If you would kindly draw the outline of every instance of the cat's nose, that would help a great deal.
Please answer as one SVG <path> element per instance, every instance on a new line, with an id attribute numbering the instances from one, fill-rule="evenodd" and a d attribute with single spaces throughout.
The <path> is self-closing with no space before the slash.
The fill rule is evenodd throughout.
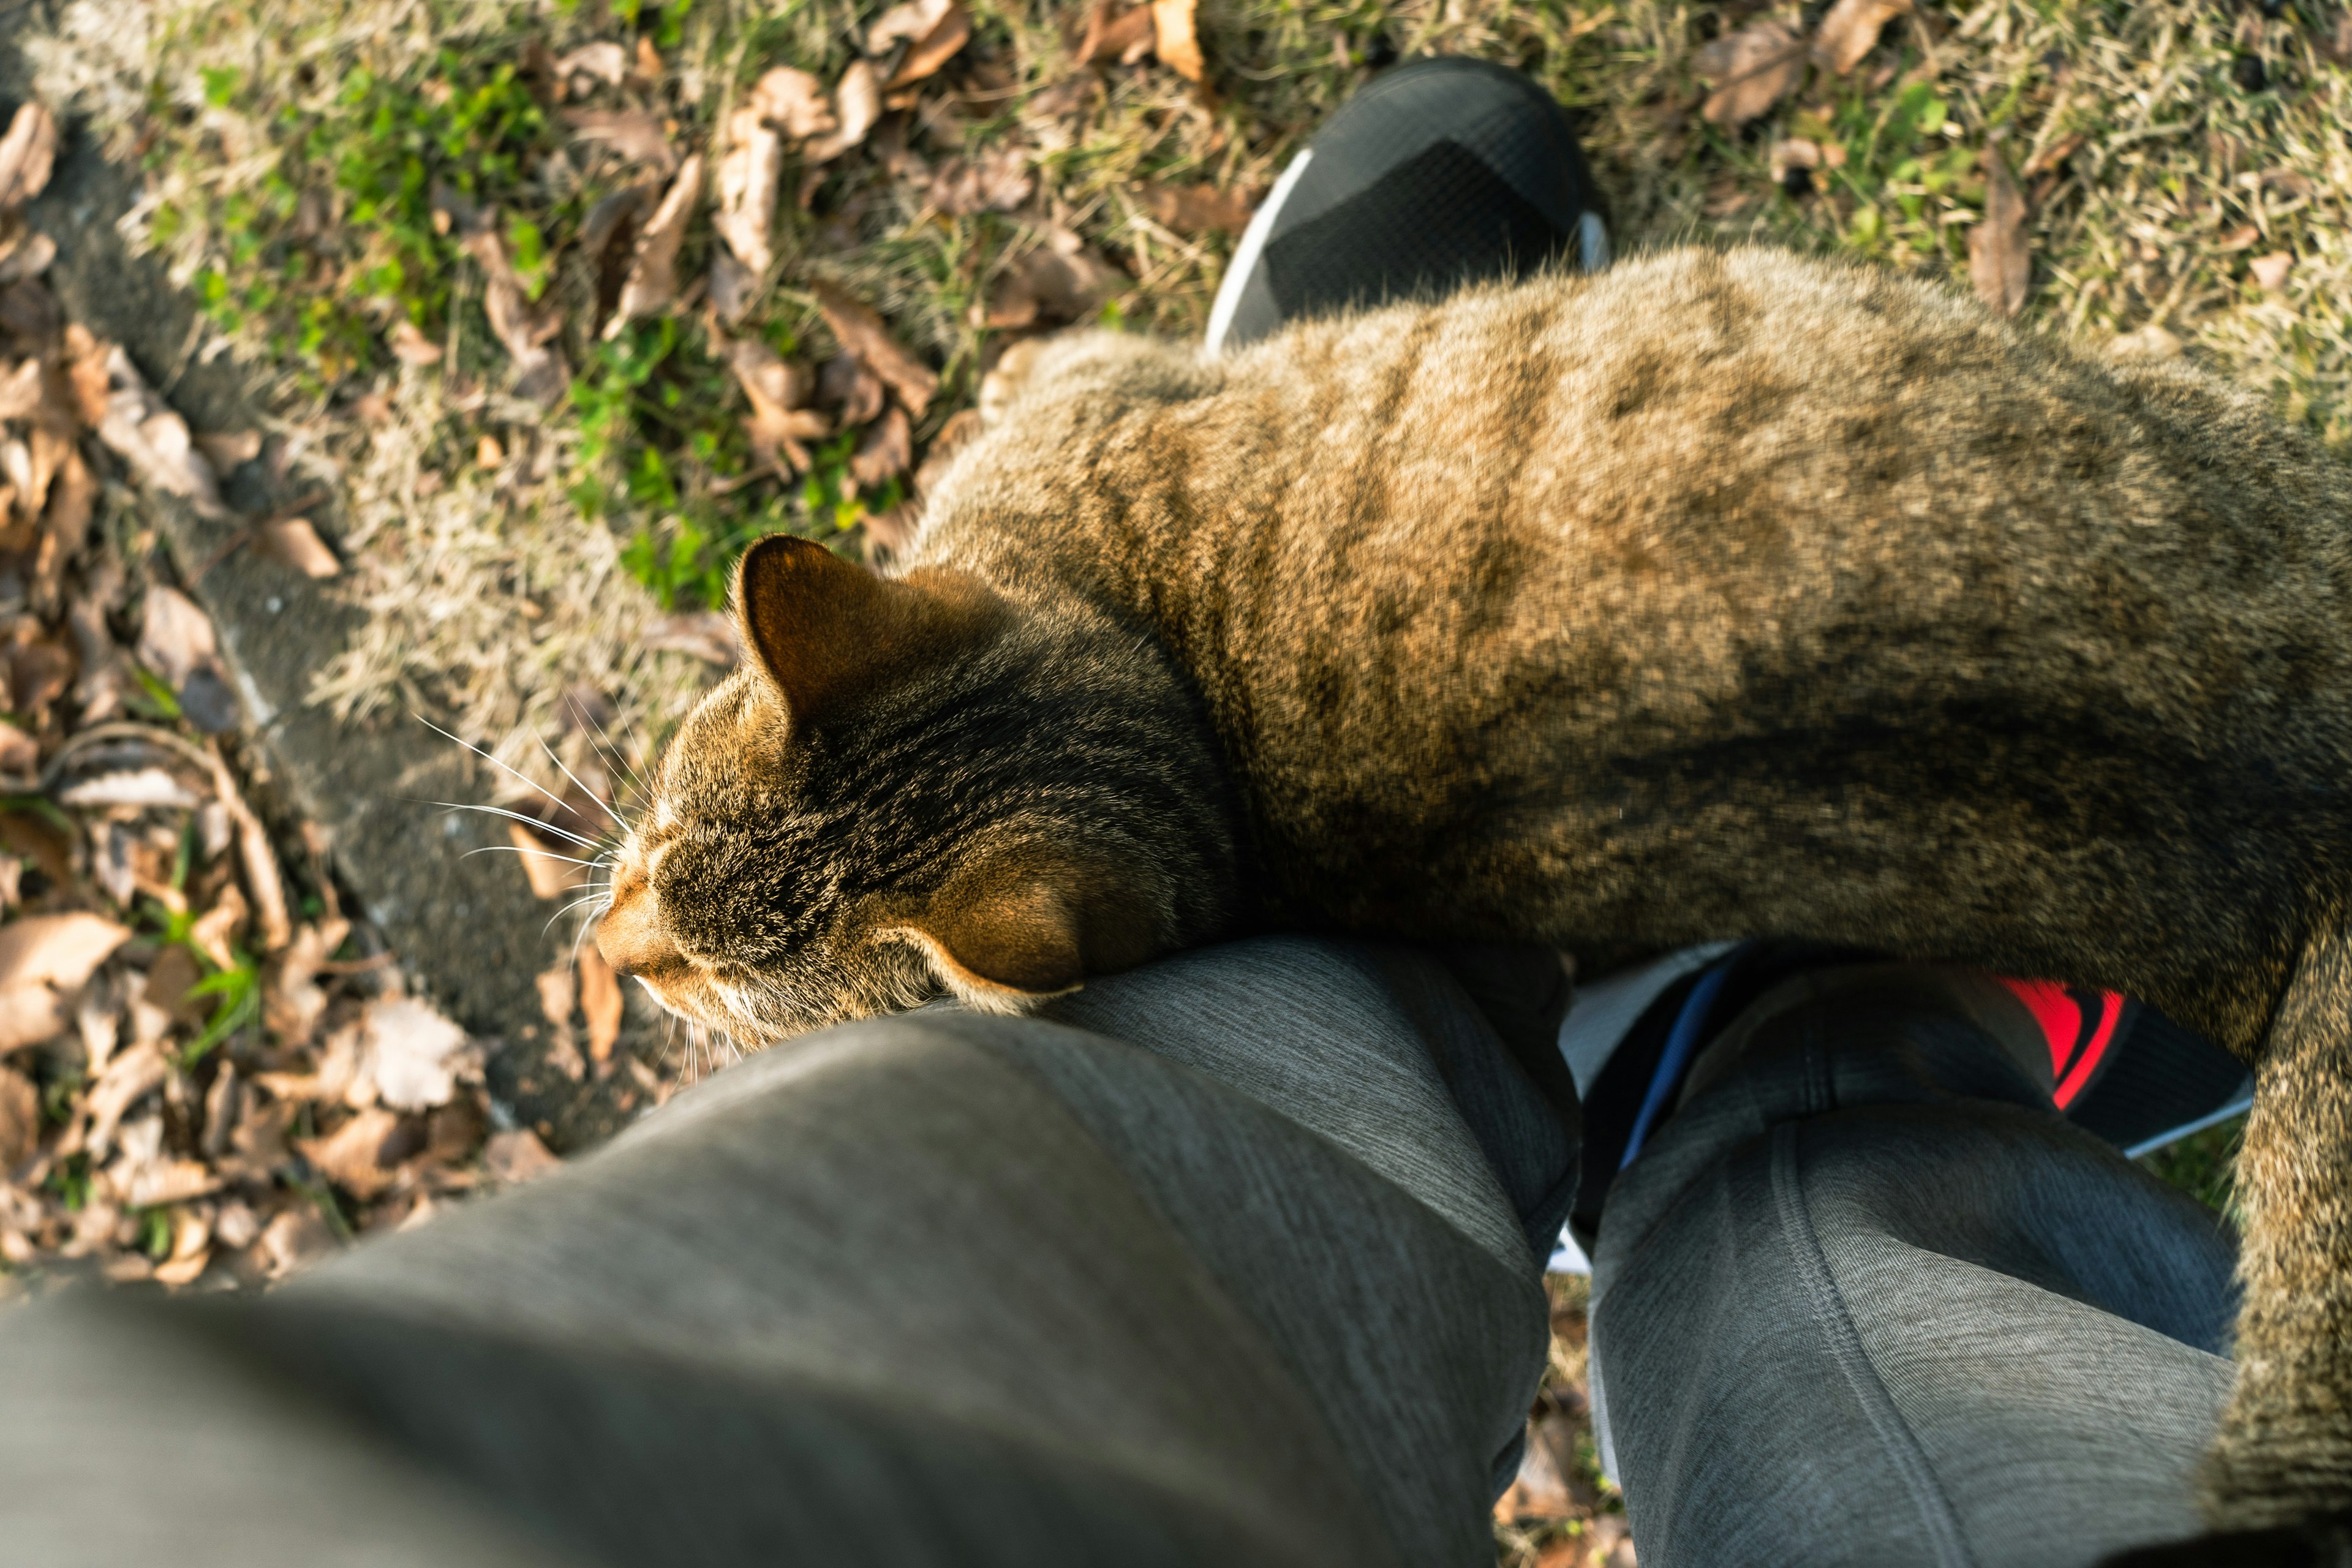
<path id="1" fill-rule="evenodd" d="M 596 945 L 611 967 L 624 976 L 656 978 L 684 966 L 684 953 L 664 934 L 653 900 L 642 888 L 617 892 L 614 902 L 596 925 Z"/>

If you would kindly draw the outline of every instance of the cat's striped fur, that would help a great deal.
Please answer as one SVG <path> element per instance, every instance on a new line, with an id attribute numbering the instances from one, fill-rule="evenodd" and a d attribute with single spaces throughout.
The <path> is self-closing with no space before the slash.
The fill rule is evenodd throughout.
<path id="1" fill-rule="evenodd" d="M 732 678 L 674 743 L 604 931 L 609 952 L 677 1005 L 761 1038 L 951 989 L 983 1005 L 1018 1006 L 1108 967 L 1264 921 L 1579 946 L 1794 935 L 2131 992 L 2255 1061 L 2260 1092 L 2240 1169 L 2248 1224 L 2239 1393 L 2206 1479 L 2215 1521 L 2237 1527 L 2352 1510 L 2352 474 L 2248 396 L 2179 367 L 2119 368 L 2013 329 L 1946 292 L 1880 273 L 1747 251 L 1691 253 L 1297 327 L 1230 359 L 1113 334 L 1023 346 L 988 397 L 993 428 L 955 460 L 902 581 L 883 586 L 782 540 L 748 559 L 743 613 L 761 668 Z"/>

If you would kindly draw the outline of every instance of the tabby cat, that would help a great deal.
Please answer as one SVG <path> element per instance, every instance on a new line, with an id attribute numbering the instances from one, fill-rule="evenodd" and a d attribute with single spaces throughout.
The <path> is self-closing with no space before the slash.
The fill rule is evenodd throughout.
<path id="1" fill-rule="evenodd" d="M 1797 936 L 2135 994 L 2245 1057 L 2260 1085 L 2240 1167 L 2246 1226 L 2237 1392 L 2203 1479 L 2214 1526 L 2237 1531 L 2352 1511 L 2352 473 L 2247 395 L 2175 364 L 2116 366 L 2015 329 L 1937 288 L 1874 271 L 1749 250 L 1692 252 L 1303 324 L 1231 357 L 1106 332 L 1021 346 L 983 398 L 988 426 L 936 488 L 909 563 L 888 581 L 781 536 L 746 555 L 737 608 L 751 659 L 688 720 L 661 763 L 655 803 L 623 851 L 602 947 L 671 1007 L 754 1043 L 951 992 L 976 1007 L 1017 1012 L 1097 974 L 1242 930 L 1283 925 L 1565 946 Z"/>

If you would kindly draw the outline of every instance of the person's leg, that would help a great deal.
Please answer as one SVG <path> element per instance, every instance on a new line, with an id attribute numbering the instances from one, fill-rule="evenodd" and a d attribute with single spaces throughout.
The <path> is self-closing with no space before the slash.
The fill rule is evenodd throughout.
<path id="1" fill-rule="evenodd" d="M 1982 976 L 1893 964 L 1812 970 L 1757 1001 L 1694 1066 L 1691 1092 L 1610 1187 L 1594 1261 L 1593 1355 L 1598 1396 L 1644 1568 L 1782 1563 L 2086 1564 L 2116 1549 L 2196 1531 L 2192 1471 L 2230 1387 L 2232 1242 L 2219 1219 L 2054 1110 L 2044 1041 L 2021 1002 Z"/>
<path id="2" fill-rule="evenodd" d="M 193 1462 L 207 1484 L 178 1501 L 182 1563 L 278 1561 L 319 1549 L 316 1510 L 283 1506 L 282 1487 L 375 1470 L 361 1531 L 322 1560 L 422 1563 L 460 1515 L 573 1561 L 612 1563 L 1468 1563 L 1490 1559 L 1486 1515 L 1544 1361 L 1547 1321 L 1529 1232 L 1557 1225 L 1574 1146 L 1477 1011 L 1433 960 L 1340 944 L 1273 940 L 1212 951 L 1090 984 L 1066 1011 L 1134 1032 L 1145 1048 L 1064 1024 L 931 1010 L 792 1041 L 715 1077 L 599 1152 L 530 1186 L 363 1247 L 259 1302 L 89 1314 L 80 1301 L 41 1302 L 0 1328 L 0 1380 L 46 1394 L 0 1405 L 0 1530 L 18 1563 L 108 1561 L 156 1525 L 106 1458 L 136 1423 L 146 1448 L 236 1458 Z M 187 1395 L 147 1405 L 119 1383 L 171 1365 Z M 80 1408 L 79 1424 L 28 1424 L 25 1411 Z M 282 1482 L 271 1456 L 304 1456 Z"/>

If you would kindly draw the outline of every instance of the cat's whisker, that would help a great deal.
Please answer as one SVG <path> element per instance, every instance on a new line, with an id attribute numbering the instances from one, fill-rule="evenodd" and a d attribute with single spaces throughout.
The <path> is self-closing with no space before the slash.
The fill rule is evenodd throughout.
<path id="1" fill-rule="evenodd" d="M 501 852 L 538 857 L 591 869 L 597 868 L 602 860 L 583 860 L 535 847 L 530 848 L 515 846 L 487 846 L 467 851 L 461 858 L 483 853 Z"/>
<path id="2" fill-rule="evenodd" d="M 560 808 L 568 811 L 572 809 L 569 804 L 536 782 L 485 750 L 469 742 L 418 715 L 417 721 L 499 768 L 527 786 L 537 791 Z"/>
<path id="3" fill-rule="evenodd" d="M 508 809 L 491 805 L 436 801 L 421 801 L 416 803 L 442 806 L 451 810 L 472 811 L 501 816 L 524 825 L 534 831 L 547 833 L 567 840 L 579 847 L 602 852 L 604 847 L 598 842 Z"/>
<path id="4" fill-rule="evenodd" d="M 625 833 L 629 825 L 601 797 L 582 782 L 562 760 L 558 754 L 541 740 L 537 742 L 542 752 L 578 789 Z"/>

